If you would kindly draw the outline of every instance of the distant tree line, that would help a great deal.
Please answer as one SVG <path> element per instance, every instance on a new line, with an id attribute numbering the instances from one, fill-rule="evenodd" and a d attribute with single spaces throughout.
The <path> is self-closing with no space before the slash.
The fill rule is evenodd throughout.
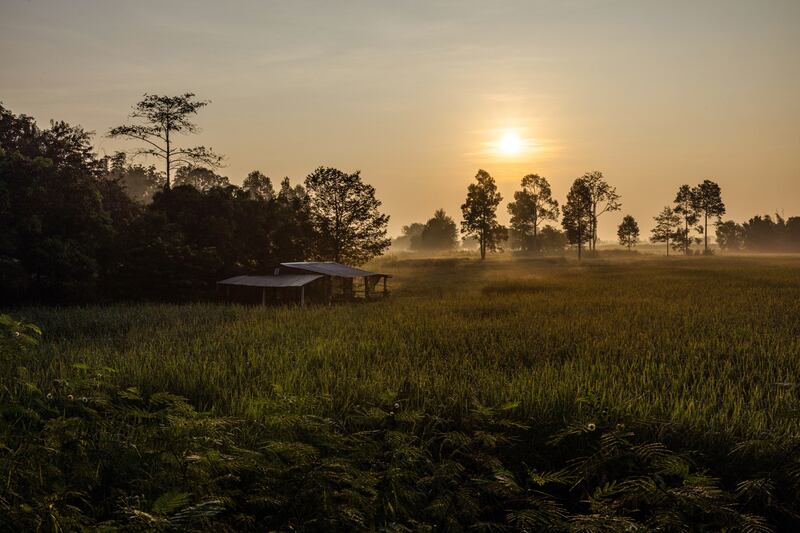
<path id="1" fill-rule="evenodd" d="M 382 253 L 390 244 L 387 234 L 388 216 L 382 213 L 373 188 L 363 182 L 360 175 L 322 166 L 309 175 L 301 186 L 284 178 L 276 189 L 261 171 L 250 172 L 240 188 L 216 172 L 221 157 L 206 147 L 179 148 L 174 134 L 197 131 L 190 118 L 200 107 L 191 94 L 174 97 L 147 96 L 134 107 L 133 117 L 144 120 L 144 125 L 113 128 L 109 135 L 130 138 L 145 146 L 132 153 L 160 157 L 165 163 L 164 170 L 137 162 L 122 152 L 101 159 L 93 153 L 90 133 L 61 121 L 41 129 L 30 116 L 17 115 L 0 105 L 0 301 L 88 301 L 100 299 L 137 298 L 181 299 L 208 292 L 219 279 L 233 275 L 267 271 L 278 262 L 298 260 L 332 260 L 360 264 Z"/>

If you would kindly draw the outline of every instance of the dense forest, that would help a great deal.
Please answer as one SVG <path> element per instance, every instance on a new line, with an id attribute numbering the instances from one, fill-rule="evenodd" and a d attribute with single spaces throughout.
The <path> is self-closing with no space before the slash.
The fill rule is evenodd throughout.
<path id="1" fill-rule="evenodd" d="M 388 216 L 379 213 L 373 187 L 363 183 L 359 174 L 320 167 L 301 185 L 284 178 L 275 191 L 270 179 L 257 170 L 248 175 L 240 188 L 210 169 L 187 164 L 177 169 L 171 187 L 157 168 L 132 162 L 123 152 L 99 159 L 93 152 L 90 132 L 63 122 L 52 122 L 48 128 L 40 128 L 30 116 L 16 115 L 0 105 L 0 300 L 5 301 L 84 301 L 100 299 L 135 298 L 185 299 L 208 293 L 218 279 L 247 272 L 261 272 L 282 261 L 325 259 L 359 263 L 381 253 L 391 242 L 385 237 Z M 335 205 L 348 204 L 349 213 L 336 213 Z M 334 227 L 331 220 L 348 222 Z"/>

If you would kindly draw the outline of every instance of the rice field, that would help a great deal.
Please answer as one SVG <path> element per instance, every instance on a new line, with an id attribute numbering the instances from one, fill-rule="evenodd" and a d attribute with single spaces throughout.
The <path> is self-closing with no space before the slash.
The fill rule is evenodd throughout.
<path id="1" fill-rule="evenodd" d="M 414 408 L 465 412 L 473 406 L 518 402 L 518 416 L 546 424 L 567 422 L 584 418 L 586 399 L 629 416 L 655 420 L 696 436 L 788 434 L 797 429 L 783 414 L 797 406 L 795 383 L 800 381 L 800 257 L 621 258 L 612 256 L 578 263 L 561 258 L 476 260 L 467 258 L 418 260 L 385 259 L 375 267 L 393 274 L 390 298 L 367 304 L 307 307 L 251 307 L 216 304 L 173 305 L 143 304 L 77 308 L 26 308 L 13 311 L 17 317 L 40 325 L 45 332 L 33 374 L 43 390 L 75 364 L 114 368 L 117 385 L 152 392 L 167 391 L 184 396 L 198 409 L 218 414 L 259 419 L 261 407 L 280 391 L 301 401 L 309 412 L 330 415 L 392 399 Z"/>

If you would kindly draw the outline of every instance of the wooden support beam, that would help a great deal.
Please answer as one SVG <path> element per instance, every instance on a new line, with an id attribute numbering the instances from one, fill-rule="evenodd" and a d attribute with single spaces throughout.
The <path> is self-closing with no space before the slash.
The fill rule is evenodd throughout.
<path id="1" fill-rule="evenodd" d="M 263 288 L 262 289 L 262 293 L 261 304 L 262 306 L 266 305 L 266 287 L 265 287 Z"/>
<path id="2" fill-rule="evenodd" d="M 301 285 L 300 290 L 300 303 L 301 307 L 304 307 L 304 291 L 305 287 Z"/>
<path id="3" fill-rule="evenodd" d="M 383 295 L 385 298 L 388 294 L 388 289 L 387 284 L 388 276 L 383 276 Z"/>

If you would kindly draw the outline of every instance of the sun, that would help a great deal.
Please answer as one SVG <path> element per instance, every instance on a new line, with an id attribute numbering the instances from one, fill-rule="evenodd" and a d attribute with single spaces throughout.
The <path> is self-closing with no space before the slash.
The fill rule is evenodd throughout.
<path id="1" fill-rule="evenodd" d="M 497 148 L 500 153 L 504 155 L 519 155 L 525 147 L 525 143 L 516 132 L 508 131 L 497 142 Z"/>

